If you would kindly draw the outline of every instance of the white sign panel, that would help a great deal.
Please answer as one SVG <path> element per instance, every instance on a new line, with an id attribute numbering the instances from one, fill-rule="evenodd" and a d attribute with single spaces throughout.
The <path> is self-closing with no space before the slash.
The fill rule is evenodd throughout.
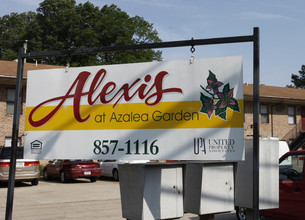
<path id="1" fill-rule="evenodd" d="M 29 71 L 27 83 L 26 129 L 24 158 L 51 159 L 132 159 L 169 160 L 242 160 L 244 155 L 243 102 L 242 57 L 226 57 L 224 58 L 196 59 L 194 63 L 190 64 L 189 60 L 177 61 L 128 64 L 90 67 L 70 68 L 68 72 L 63 69 L 57 69 Z"/>

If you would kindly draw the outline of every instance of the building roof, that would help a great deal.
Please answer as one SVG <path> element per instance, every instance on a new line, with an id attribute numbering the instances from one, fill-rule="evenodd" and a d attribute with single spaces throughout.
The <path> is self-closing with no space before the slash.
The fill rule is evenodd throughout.
<path id="1" fill-rule="evenodd" d="M 305 89 L 301 89 L 293 88 L 282 87 L 270 86 L 260 85 L 259 89 L 260 95 L 260 102 L 266 102 L 283 103 L 290 104 L 288 103 L 299 104 L 304 104 L 305 102 Z M 253 84 L 244 84 L 243 88 L 244 90 L 244 99 L 247 100 L 253 100 Z"/>
<path id="2" fill-rule="evenodd" d="M 17 72 L 17 68 L 18 62 L 14 61 L 8 61 L 0 60 L 0 84 L 7 84 L 12 85 L 10 84 L 15 84 Z M 62 66 L 50 65 L 41 64 L 29 63 L 24 63 L 24 67 L 23 76 L 24 80 L 27 76 L 27 72 L 30 70 L 49 69 L 62 68 L 66 68 Z"/>
<path id="3" fill-rule="evenodd" d="M 17 66 L 18 62 L 12 61 L 8 61 L 0 60 L 0 76 L 14 76 L 16 77 L 17 70 Z M 23 77 L 26 77 L 27 75 L 27 71 L 32 70 L 47 69 L 64 68 L 63 66 L 48 65 L 42 64 L 28 63 L 24 63 L 24 70 Z"/>

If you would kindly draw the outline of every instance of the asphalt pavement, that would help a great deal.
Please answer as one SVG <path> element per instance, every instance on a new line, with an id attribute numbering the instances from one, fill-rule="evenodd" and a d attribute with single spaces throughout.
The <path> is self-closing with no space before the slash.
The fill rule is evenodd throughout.
<path id="1" fill-rule="evenodd" d="M 92 183 L 88 180 L 80 179 L 70 183 L 61 183 L 57 180 L 47 181 L 40 181 L 38 186 L 33 186 L 29 183 L 16 183 L 14 193 L 13 220 L 20 220 L 89 220 L 95 219 L 110 220 L 122 220 L 121 202 L 120 197 L 119 182 L 116 182 L 111 179 L 100 179 L 96 182 Z M 6 207 L 7 186 L 3 185 L 0 189 L 0 220 L 5 218 Z M 235 213 L 226 213 L 226 214 L 215 215 L 215 220 L 236 220 Z M 199 220 L 199 216 L 187 213 L 179 220 Z"/>

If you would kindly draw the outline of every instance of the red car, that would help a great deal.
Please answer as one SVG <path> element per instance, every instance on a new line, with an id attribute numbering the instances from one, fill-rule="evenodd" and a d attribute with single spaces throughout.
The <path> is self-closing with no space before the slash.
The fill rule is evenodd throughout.
<path id="1" fill-rule="evenodd" d="M 293 219 L 295 220 L 300 219 L 305 219 L 305 175 L 304 171 L 305 151 L 303 150 L 301 151 L 292 151 L 287 153 L 280 158 L 279 169 L 279 208 L 275 209 L 261 210 L 260 212 L 261 216 L 269 217 L 276 219 L 285 219 L 289 220 Z"/>
<path id="2" fill-rule="evenodd" d="M 280 158 L 279 167 L 279 208 L 273 209 L 260 210 L 260 215 L 266 217 L 273 219 L 280 220 L 304 220 L 305 218 L 305 171 L 304 173 L 305 150 L 300 151 L 291 151 L 287 153 Z M 238 219 L 242 220 L 246 220 L 246 209 L 238 207 L 236 214 Z"/>
<path id="3" fill-rule="evenodd" d="M 49 162 L 44 169 L 44 179 L 47 180 L 51 178 L 60 178 L 61 182 L 66 182 L 69 180 L 73 180 L 77 178 L 85 178 L 90 179 L 91 182 L 95 182 L 100 176 L 101 172 L 101 169 L 99 163 L 93 162 L 93 160 L 52 160 L 54 161 L 49 161 Z"/>

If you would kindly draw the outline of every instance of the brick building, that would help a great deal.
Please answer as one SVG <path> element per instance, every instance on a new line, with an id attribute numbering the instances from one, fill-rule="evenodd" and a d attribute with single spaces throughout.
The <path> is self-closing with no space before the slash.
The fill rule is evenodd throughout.
<path id="1" fill-rule="evenodd" d="M 280 87 L 268 86 L 260 85 L 260 137 L 277 137 L 281 140 L 285 140 L 293 150 L 302 146 L 305 140 L 304 138 L 305 130 L 305 89 L 300 89 Z M 244 124 L 245 138 L 251 138 L 253 131 L 253 84 L 244 84 Z"/>
<path id="2" fill-rule="evenodd" d="M 12 130 L 13 120 L 13 110 L 15 94 L 16 77 L 17 67 L 17 62 L 13 61 L 4 61 L 0 60 L 0 147 L 9 146 L 11 145 Z M 64 68 L 61 66 L 45 65 L 41 64 L 25 63 L 24 67 L 23 80 L 23 98 L 22 113 L 20 117 L 20 126 L 19 135 L 20 139 L 19 141 L 20 146 L 23 146 L 24 122 L 25 122 L 25 92 L 27 72 L 29 70 L 43 69 Z"/>
<path id="3" fill-rule="evenodd" d="M 277 137 L 281 140 L 287 141 L 291 147 L 298 148 L 302 146 L 305 139 L 305 89 L 298 89 L 268 86 L 260 85 L 260 137 Z M 11 139 L 13 115 L 13 111 L 15 88 L 16 79 L 17 63 L 13 61 L 0 61 L 0 143 L 0 147 L 9 146 L 11 145 Z M 245 138 L 252 138 L 253 132 L 253 85 L 249 84 L 244 84 L 244 130 Z M 42 69 L 65 68 L 61 66 L 55 66 L 29 63 L 25 63 L 23 78 L 23 86 L 25 92 L 26 74 L 28 70 Z M 23 146 L 25 100 L 25 93 L 24 91 L 23 98 L 23 111 L 20 117 L 20 131 L 19 135 L 20 139 L 20 145 Z"/>

